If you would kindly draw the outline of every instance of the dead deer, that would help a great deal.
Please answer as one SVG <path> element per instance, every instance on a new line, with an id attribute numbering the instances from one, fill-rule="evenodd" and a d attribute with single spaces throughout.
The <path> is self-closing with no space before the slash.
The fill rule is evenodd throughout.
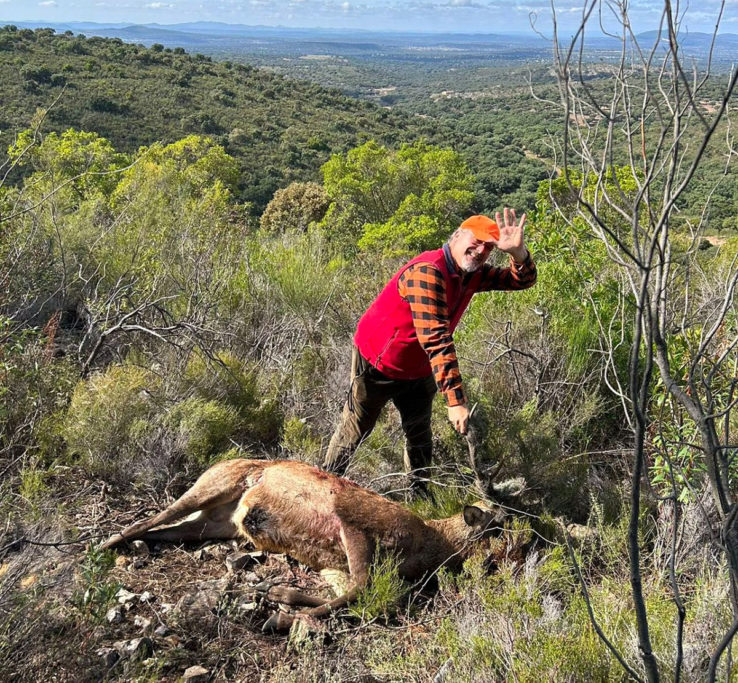
<path id="1" fill-rule="evenodd" d="M 397 556 L 400 576 L 408 580 L 418 580 L 443 566 L 457 571 L 479 540 L 500 531 L 505 513 L 482 502 L 465 507 L 462 513 L 448 518 L 425 521 L 404 507 L 352 482 L 302 462 L 235 459 L 218 463 L 207 470 L 185 494 L 159 514 L 130 526 L 106 541 L 102 547 L 109 548 L 128 540 L 181 541 L 245 538 L 260 550 L 287 554 L 315 570 L 330 569 L 348 572 L 350 582 L 348 591 L 333 600 L 326 600 L 284 587 L 272 586 L 267 594 L 270 599 L 286 604 L 312 607 L 300 614 L 315 617 L 323 616 L 348 604 L 367 583 L 375 549 Z M 294 616 L 278 611 L 265 625 L 265 629 L 283 629 L 291 626 Z"/>

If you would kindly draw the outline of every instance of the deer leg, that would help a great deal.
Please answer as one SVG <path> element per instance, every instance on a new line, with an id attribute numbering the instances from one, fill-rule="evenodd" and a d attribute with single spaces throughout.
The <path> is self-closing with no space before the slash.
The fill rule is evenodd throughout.
<path id="1" fill-rule="evenodd" d="M 278 612 L 272 615 L 262 627 L 262 631 L 280 631 L 289 629 L 296 618 L 305 617 L 323 617 L 338 609 L 342 608 L 356 599 L 360 590 L 367 585 L 372 554 L 372 550 L 369 540 L 362 531 L 349 527 L 344 526 L 341 530 L 341 539 L 346 550 L 351 584 L 346 592 L 332 600 L 322 600 L 322 604 L 294 615 L 283 612 Z"/>
<path id="2" fill-rule="evenodd" d="M 240 537 L 235 524 L 232 520 L 233 513 L 238 503 L 238 499 L 207 510 L 198 511 L 181 522 L 172 525 L 156 528 L 143 533 L 138 537 L 146 541 L 157 542 L 161 541 L 180 542 L 196 542 L 213 539 L 231 539 Z"/>
<path id="3" fill-rule="evenodd" d="M 299 606 L 314 607 L 322 605 L 326 602 L 326 599 L 317 596 L 313 596 L 300 590 L 283 586 L 269 586 L 266 591 L 266 596 L 269 600 L 283 604 L 293 606 Z"/>
<path id="4" fill-rule="evenodd" d="M 187 492 L 163 511 L 150 518 L 135 523 L 109 538 L 101 547 L 105 549 L 113 547 L 124 541 L 141 538 L 146 532 L 196 512 L 221 507 L 237 500 L 253 483 L 251 475 L 258 476 L 264 464 L 257 461 L 241 460 L 232 460 L 219 463 L 208 469 Z M 163 540 L 180 540 L 170 535 L 159 537 Z"/>
<path id="5" fill-rule="evenodd" d="M 301 590 L 272 584 L 268 580 L 254 587 L 266 596 L 265 597 L 271 601 L 291 606 L 317 607 L 327 603 L 326 598 L 311 595 Z M 349 578 L 344 570 L 324 569 L 320 571 L 321 577 L 332 589 L 334 595 L 343 594 L 348 588 Z"/>

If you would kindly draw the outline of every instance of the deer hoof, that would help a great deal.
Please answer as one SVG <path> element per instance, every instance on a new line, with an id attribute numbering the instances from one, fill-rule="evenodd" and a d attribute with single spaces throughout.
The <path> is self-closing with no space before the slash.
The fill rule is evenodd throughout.
<path id="1" fill-rule="evenodd" d="M 284 612 L 278 611 L 273 614 L 264 624 L 261 631 L 267 633 L 274 632 L 279 632 L 288 631 L 291 627 L 294 621 L 294 616 Z"/>

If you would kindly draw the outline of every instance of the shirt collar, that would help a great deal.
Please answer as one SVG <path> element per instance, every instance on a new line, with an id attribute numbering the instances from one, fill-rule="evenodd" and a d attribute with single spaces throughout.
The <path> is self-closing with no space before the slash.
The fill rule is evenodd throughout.
<path id="1" fill-rule="evenodd" d="M 447 241 L 443 246 L 443 250 L 446 262 L 447 268 L 450 274 L 458 276 L 461 276 L 461 272 L 459 270 L 451 254 L 450 247 L 449 243 Z"/>

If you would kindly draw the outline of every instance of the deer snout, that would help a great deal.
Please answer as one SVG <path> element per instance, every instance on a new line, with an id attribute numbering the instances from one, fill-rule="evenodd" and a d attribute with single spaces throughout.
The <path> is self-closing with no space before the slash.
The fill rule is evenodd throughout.
<path id="1" fill-rule="evenodd" d="M 488 527 L 489 535 L 496 536 L 500 535 L 505 528 L 505 524 L 510 516 L 502 507 L 497 507 L 493 510 Z"/>

